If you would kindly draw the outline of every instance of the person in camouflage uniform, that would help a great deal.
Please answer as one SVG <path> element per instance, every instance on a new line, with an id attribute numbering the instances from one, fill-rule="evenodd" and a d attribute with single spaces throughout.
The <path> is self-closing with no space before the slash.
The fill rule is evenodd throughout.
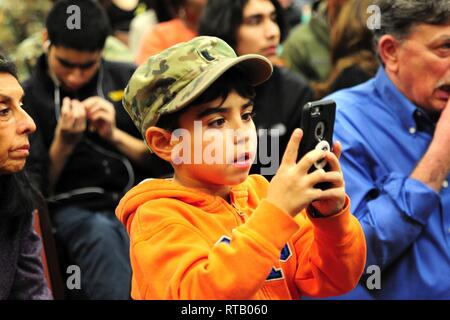
<path id="1" fill-rule="evenodd" d="M 18 1 L 14 0 L 2 0 L 0 3 L 0 51 L 1 51 L 8 55 L 12 55 L 19 43 L 39 31 L 43 29 L 46 16 L 50 9 L 53 1 L 51 0 L 22 0 Z"/>

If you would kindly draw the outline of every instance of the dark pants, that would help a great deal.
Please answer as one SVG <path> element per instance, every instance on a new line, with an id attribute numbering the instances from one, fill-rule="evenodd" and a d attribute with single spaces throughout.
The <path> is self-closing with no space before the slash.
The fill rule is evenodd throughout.
<path id="1" fill-rule="evenodd" d="M 81 208 L 71 206 L 56 211 L 53 215 L 53 223 L 56 230 L 56 236 L 63 246 L 67 261 L 71 264 L 79 266 L 81 273 L 81 290 L 68 290 L 69 297 L 73 297 L 89 299 L 129 299 L 131 288 L 131 269 L 129 257 L 129 238 L 124 227 L 116 217 L 113 211 L 91 212 Z M 68 266 L 63 266 L 64 273 Z"/>

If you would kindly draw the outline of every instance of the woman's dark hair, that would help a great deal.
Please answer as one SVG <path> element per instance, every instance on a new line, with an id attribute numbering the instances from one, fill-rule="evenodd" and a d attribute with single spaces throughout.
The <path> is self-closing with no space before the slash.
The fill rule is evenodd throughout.
<path id="1" fill-rule="evenodd" d="M 17 75 L 17 71 L 16 67 L 6 56 L 1 53 L 0 54 L 0 73 L 7 73 L 13 76 L 17 79 L 18 79 Z"/>
<path id="2" fill-rule="evenodd" d="M 326 81 L 319 83 L 313 83 L 312 86 L 316 94 L 316 99 L 320 99 L 331 93 L 334 86 L 343 72 L 348 68 L 356 66 L 369 78 L 375 75 L 378 68 L 378 63 L 373 46 L 372 35 L 372 31 L 368 28 L 366 23 L 369 18 L 369 14 L 367 9 L 374 0 L 348 0 L 341 8 L 335 19 L 330 35 L 330 42 L 331 52 L 330 50 L 332 68 Z"/>
<path id="3" fill-rule="evenodd" d="M 246 74 L 238 67 L 234 67 L 226 72 L 217 80 L 204 92 L 190 104 L 184 108 L 174 113 L 165 115 L 160 118 L 156 125 L 161 128 L 165 129 L 169 131 L 173 131 L 179 128 L 179 117 L 191 106 L 198 105 L 213 101 L 218 98 L 222 98 L 221 105 L 226 100 L 231 91 L 235 91 L 242 97 L 252 100 L 255 98 L 255 91 Z"/>
<path id="4" fill-rule="evenodd" d="M 39 193 L 29 181 L 28 175 L 23 171 L 17 173 L 0 175 L 0 220 L 12 218 L 20 216 L 24 214 L 31 214 L 37 207 L 42 205 L 42 199 Z"/>
<path id="5" fill-rule="evenodd" d="M 209 0 L 207 5 L 204 10 L 199 27 L 199 35 L 214 36 L 220 38 L 229 44 L 232 48 L 236 49 L 237 43 L 236 35 L 238 28 L 243 24 L 243 11 L 249 0 Z M 275 8 L 277 19 L 276 21 L 280 29 L 280 42 L 284 41 L 286 29 L 284 16 L 284 12 L 277 0 L 267 0 L 273 4 Z"/>
<path id="6" fill-rule="evenodd" d="M 52 45 L 59 46 L 79 51 L 87 51 L 92 52 L 102 50 L 104 47 L 106 39 L 111 32 L 108 17 L 104 9 L 97 1 L 91 0 L 60 0 L 55 3 L 47 17 L 46 24 L 49 39 Z M 79 12 L 80 14 L 80 28 L 73 27 L 70 24 L 72 16 Z"/>

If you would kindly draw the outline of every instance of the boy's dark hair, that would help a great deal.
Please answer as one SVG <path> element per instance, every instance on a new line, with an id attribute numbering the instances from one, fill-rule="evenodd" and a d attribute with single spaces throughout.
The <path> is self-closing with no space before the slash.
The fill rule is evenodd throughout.
<path id="1" fill-rule="evenodd" d="M 254 101 L 255 95 L 255 91 L 248 78 L 244 72 L 238 67 L 234 67 L 226 72 L 217 80 L 204 92 L 196 99 L 186 107 L 174 113 L 165 115 L 160 118 L 156 125 L 161 128 L 169 131 L 173 131 L 179 128 L 179 119 L 182 114 L 192 106 L 202 104 L 216 100 L 218 98 L 222 99 L 220 106 L 226 100 L 231 91 L 236 91 L 240 96 Z"/>
<path id="2" fill-rule="evenodd" d="M 16 67 L 6 56 L 1 53 L 0 54 L 0 73 L 7 73 L 13 76 L 17 79 L 18 79 L 17 75 L 17 71 Z"/>
<path id="3" fill-rule="evenodd" d="M 60 0 L 55 3 L 47 17 L 46 24 L 49 39 L 52 45 L 59 46 L 79 51 L 87 51 L 91 52 L 103 50 L 107 36 L 110 34 L 110 24 L 105 10 L 95 0 Z M 71 28 L 72 17 L 75 12 L 78 12 L 78 7 L 80 14 L 80 28 Z"/>
<path id="4" fill-rule="evenodd" d="M 243 22 L 243 14 L 244 8 L 247 4 L 249 0 L 209 0 L 207 5 L 204 10 L 200 23 L 198 31 L 199 35 L 214 36 L 220 38 L 229 44 L 234 49 L 236 49 L 237 43 L 236 34 L 238 29 Z M 277 0 L 267 0 L 273 4 L 275 8 L 277 18 L 276 21 L 280 29 L 280 42 L 284 41 L 286 29 L 284 16 L 284 12 Z"/>

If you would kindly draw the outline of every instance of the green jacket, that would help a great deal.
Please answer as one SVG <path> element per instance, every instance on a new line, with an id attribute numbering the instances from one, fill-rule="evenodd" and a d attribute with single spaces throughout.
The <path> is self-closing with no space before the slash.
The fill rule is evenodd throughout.
<path id="1" fill-rule="evenodd" d="M 330 48 L 329 29 L 326 16 L 326 2 L 322 2 L 319 6 L 318 10 L 314 12 L 308 23 L 298 26 L 291 31 L 288 37 L 283 44 L 283 51 L 281 56 L 289 68 L 299 73 L 310 81 L 325 81 L 331 69 L 330 54 Z"/>

